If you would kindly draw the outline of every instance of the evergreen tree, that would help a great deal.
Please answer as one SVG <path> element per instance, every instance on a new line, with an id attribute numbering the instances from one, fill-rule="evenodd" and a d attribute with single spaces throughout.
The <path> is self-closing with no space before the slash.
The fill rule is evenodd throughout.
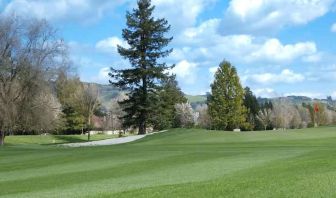
<path id="1" fill-rule="evenodd" d="M 241 127 L 245 127 L 246 123 L 246 113 L 247 111 L 243 101 L 244 97 L 244 91 L 241 85 L 236 69 L 228 61 L 223 61 L 219 66 L 218 70 L 215 74 L 215 79 L 211 87 L 211 93 L 208 102 L 209 114 L 211 118 L 212 128 L 216 129 L 227 130 L 231 130 L 235 128 Z"/>
<path id="2" fill-rule="evenodd" d="M 85 126 L 85 117 L 76 111 L 73 107 L 69 106 L 64 106 L 63 109 L 62 114 L 63 112 L 62 118 L 64 122 L 64 126 L 61 127 L 62 133 L 67 134 L 83 133 Z"/>
<path id="3" fill-rule="evenodd" d="M 162 85 L 162 89 L 159 93 L 159 97 L 160 99 L 158 103 L 157 104 L 157 108 L 155 108 L 156 111 L 152 117 L 151 121 L 153 125 L 154 129 L 160 130 L 168 128 L 171 128 L 176 126 L 175 119 L 175 114 L 176 110 L 175 108 L 175 104 L 184 103 L 188 102 L 183 93 L 178 86 L 178 84 L 176 80 L 175 81 L 175 76 L 171 76 L 163 81 Z"/>
<path id="4" fill-rule="evenodd" d="M 260 107 L 256 97 L 248 86 L 244 90 L 245 93 L 244 98 L 244 104 L 247 109 L 248 113 L 248 120 L 252 128 L 250 129 L 254 129 L 259 128 L 259 125 L 261 125 L 256 117 L 260 109 Z"/>
<path id="5" fill-rule="evenodd" d="M 161 80 L 167 77 L 168 74 L 164 72 L 173 67 L 174 66 L 168 66 L 164 63 L 158 63 L 159 59 L 168 56 L 172 51 L 172 49 L 165 49 L 173 38 L 166 38 L 165 35 L 171 28 L 166 19 L 155 19 L 153 16 L 154 6 L 152 6 L 150 0 L 138 0 L 136 9 L 133 9 L 133 13 L 127 12 L 126 17 L 127 23 L 126 21 L 127 28 L 123 30 L 122 36 L 129 46 L 128 48 L 118 46 L 118 50 L 119 54 L 131 63 L 132 68 L 119 70 L 111 68 L 110 76 L 112 79 L 110 83 L 120 88 L 126 88 L 129 92 L 128 99 L 120 103 L 127 114 L 123 117 L 123 123 L 124 127 L 137 126 L 139 129 L 139 134 L 145 134 L 147 125 L 150 117 L 153 113 L 156 105 L 159 100 L 157 94 L 160 87 Z"/>

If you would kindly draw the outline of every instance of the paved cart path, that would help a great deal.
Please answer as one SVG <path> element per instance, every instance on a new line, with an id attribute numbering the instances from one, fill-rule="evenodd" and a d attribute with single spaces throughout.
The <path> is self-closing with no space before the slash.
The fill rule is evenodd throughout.
<path id="1" fill-rule="evenodd" d="M 157 133 L 166 132 L 167 130 L 163 131 L 157 132 L 156 133 L 152 133 L 144 135 L 138 135 L 125 137 L 109 139 L 97 141 L 88 142 L 78 143 L 73 143 L 63 144 L 60 146 L 75 147 L 82 147 L 99 146 L 114 145 L 118 144 L 122 144 L 132 142 L 143 138 L 147 136 L 148 135 L 152 135 Z"/>

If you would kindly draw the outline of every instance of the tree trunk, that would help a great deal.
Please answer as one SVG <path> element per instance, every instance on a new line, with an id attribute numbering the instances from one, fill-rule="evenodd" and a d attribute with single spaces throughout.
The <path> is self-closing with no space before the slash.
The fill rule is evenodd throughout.
<path id="1" fill-rule="evenodd" d="M 90 137 L 91 125 L 91 120 L 89 115 L 88 120 L 88 141 L 90 141 Z"/>
<path id="2" fill-rule="evenodd" d="M 145 120 L 144 115 L 142 115 L 141 123 L 139 125 L 139 130 L 138 135 L 142 135 L 146 134 L 146 118 Z"/>
<path id="3" fill-rule="evenodd" d="M 0 146 L 3 146 L 4 144 L 5 136 L 5 132 L 1 131 L 0 132 Z"/>
<path id="4" fill-rule="evenodd" d="M 140 119 L 139 130 L 138 135 L 142 135 L 146 134 L 146 130 L 147 114 L 147 110 L 142 110 L 140 114 Z M 147 107 L 148 107 L 148 98 L 147 81 L 147 77 L 145 74 L 142 79 L 143 86 L 142 87 L 142 101 L 144 106 Z M 143 68 L 146 69 L 146 67 L 144 64 Z"/>

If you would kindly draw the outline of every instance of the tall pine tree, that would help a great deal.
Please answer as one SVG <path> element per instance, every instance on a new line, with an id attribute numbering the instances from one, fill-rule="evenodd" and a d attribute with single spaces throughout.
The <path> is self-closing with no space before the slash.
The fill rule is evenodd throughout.
<path id="1" fill-rule="evenodd" d="M 244 97 L 244 91 L 241 85 L 236 69 L 228 61 L 223 61 L 220 65 L 215 75 L 215 79 L 211 87 L 211 93 L 208 99 L 208 108 L 209 114 L 211 118 L 211 128 L 223 130 L 231 130 L 237 128 L 246 126 L 246 115 L 247 111 L 243 101 Z"/>
<path id="2" fill-rule="evenodd" d="M 171 28 L 166 19 L 155 19 L 153 16 L 154 6 L 152 6 L 150 0 L 138 0 L 136 9 L 133 9 L 132 13 L 127 12 L 126 16 L 127 22 L 127 28 L 123 30 L 122 36 L 129 46 L 128 48 L 118 46 L 118 50 L 119 54 L 130 62 L 132 68 L 119 70 L 111 68 L 110 76 L 112 79 L 110 82 L 111 84 L 121 88 L 126 88 L 129 92 L 129 98 L 121 103 L 122 106 L 127 115 L 123 117 L 123 123 L 125 127 L 136 126 L 139 128 L 139 134 L 145 134 L 149 118 L 154 111 L 155 105 L 159 100 L 157 93 L 160 88 L 161 81 L 168 77 L 167 70 L 174 66 L 168 66 L 164 63 L 158 63 L 159 59 L 166 57 L 172 52 L 172 49 L 165 49 L 173 38 L 166 38 L 165 35 Z"/>

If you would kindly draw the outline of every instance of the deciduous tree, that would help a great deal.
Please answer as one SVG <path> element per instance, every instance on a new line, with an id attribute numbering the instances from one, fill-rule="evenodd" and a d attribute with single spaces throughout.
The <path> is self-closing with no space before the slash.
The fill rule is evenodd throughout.
<path id="1" fill-rule="evenodd" d="M 5 134 L 21 131 L 32 130 L 33 126 L 37 126 L 39 121 L 36 119 L 41 118 L 45 119 L 47 117 L 37 116 L 34 120 L 30 119 L 36 115 L 36 101 L 49 94 L 51 88 L 45 89 L 55 77 L 56 71 L 67 64 L 66 47 L 63 41 L 57 36 L 56 32 L 46 21 L 32 20 L 26 20 L 18 17 L 1 15 L 0 18 L 0 116 L 0 146 L 4 143 Z M 42 93 L 46 90 L 49 90 L 48 93 Z"/>
<path id="2" fill-rule="evenodd" d="M 211 118 L 212 128 L 217 129 L 226 130 L 230 130 L 241 127 L 245 126 L 246 124 L 247 109 L 244 105 L 244 91 L 241 85 L 236 69 L 228 61 L 223 61 L 219 66 L 218 70 L 215 74 L 215 79 L 211 87 L 211 94 L 209 98 L 208 104 L 209 110 L 209 114 Z"/>

